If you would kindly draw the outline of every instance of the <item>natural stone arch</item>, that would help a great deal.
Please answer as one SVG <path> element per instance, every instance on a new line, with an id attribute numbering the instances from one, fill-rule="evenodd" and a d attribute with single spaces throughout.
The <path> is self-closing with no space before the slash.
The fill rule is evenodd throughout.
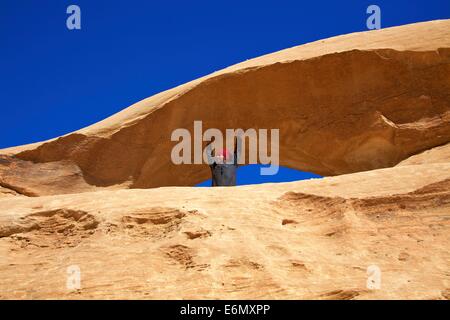
<path id="1" fill-rule="evenodd" d="M 443 49 L 438 51 L 418 52 L 387 50 L 365 51 L 355 50 L 327 55 L 311 59 L 272 64 L 263 67 L 246 69 L 209 78 L 166 102 L 130 124 L 122 127 L 107 137 L 76 133 L 17 154 L 19 158 L 37 162 L 70 159 L 79 166 L 90 184 L 105 186 L 129 181 L 132 187 L 142 188 L 175 185 L 193 185 L 208 178 L 209 170 L 206 165 L 173 165 L 170 160 L 170 152 L 175 143 L 170 141 L 171 132 L 177 128 L 192 129 L 194 120 L 202 120 L 204 129 L 251 128 L 280 128 L 280 165 L 324 175 L 334 175 L 391 166 L 415 153 L 450 141 L 449 111 L 450 73 L 450 50 Z"/>

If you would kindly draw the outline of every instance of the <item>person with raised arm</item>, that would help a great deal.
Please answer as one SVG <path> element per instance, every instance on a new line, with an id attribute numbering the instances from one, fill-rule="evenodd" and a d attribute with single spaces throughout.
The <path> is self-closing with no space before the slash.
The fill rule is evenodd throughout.
<path id="1" fill-rule="evenodd" d="M 212 147 L 213 140 L 208 144 L 206 152 L 208 157 L 208 163 L 211 169 L 212 179 L 212 187 L 221 186 L 236 186 L 236 176 L 238 165 L 238 160 L 240 156 L 242 142 L 242 138 L 239 136 L 234 138 L 234 146 L 232 151 L 228 150 L 224 148 L 220 150 L 215 150 L 214 155 L 213 154 Z"/>

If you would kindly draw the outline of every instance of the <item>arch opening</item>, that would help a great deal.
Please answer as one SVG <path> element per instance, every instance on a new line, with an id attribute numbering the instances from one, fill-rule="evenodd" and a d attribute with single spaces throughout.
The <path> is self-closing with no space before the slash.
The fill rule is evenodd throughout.
<path id="1" fill-rule="evenodd" d="M 286 167 L 280 166 L 277 174 L 269 176 L 265 176 L 260 174 L 260 169 L 263 165 L 253 164 L 255 165 L 247 165 L 239 167 L 237 171 L 236 185 L 247 185 L 267 183 L 272 183 L 289 182 L 303 180 L 324 178 L 321 176 L 310 172 L 306 172 Z M 195 185 L 197 187 L 211 187 L 211 179 L 209 179 Z"/>

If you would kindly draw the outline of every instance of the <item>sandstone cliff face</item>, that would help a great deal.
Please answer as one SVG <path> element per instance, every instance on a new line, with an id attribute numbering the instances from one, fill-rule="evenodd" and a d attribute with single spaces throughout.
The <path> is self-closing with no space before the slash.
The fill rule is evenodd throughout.
<path id="1" fill-rule="evenodd" d="M 28 189 L 38 195 L 81 192 L 99 187 L 121 187 L 142 188 L 166 186 L 191 186 L 208 178 L 209 168 L 200 165 L 178 166 L 171 163 L 170 152 L 175 143 L 169 140 L 173 129 L 184 128 L 192 131 L 194 120 L 203 120 L 203 128 L 280 129 L 280 165 L 325 175 L 335 175 L 393 166 L 409 156 L 450 142 L 450 21 L 444 20 L 342 36 L 289 49 L 242 63 L 149 98 L 95 125 L 47 142 L 3 150 L 4 154 L 27 162 L 27 171 L 38 176 L 43 163 L 58 163 L 62 172 L 79 172 L 80 179 L 65 186 L 59 182 L 67 179 L 55 177 L 55 185 L 38 190 L 27 178 L 16 179 L 10 174 L 2 177 L 3 187 L 12 186 L 17 189 Z M 2 161 L 3 171 L 10 171 L 8 161 Z"/>
<path id="2" fill-rule="evenodd" d="M 91 192 L 41 197 L 7 197 L 0 201 L 0 274 L 0 298 L 40 298 L 73 299 L 85 298 L 214 299 L 448 299 L 450 291 L 450 162 L 404 166 L 299 182 L 234 187 L 208 188 L 172 187 Z M 81 290 L 68 290 L 66 286 L 68 266 L 77 266 L 81 272 Z M 381 288 L 374 291 L 367 288 L 367 267 L 376 265 L 381 270 Z"/>
<path id="3" fill-rule="evenodd" d="M 450 19 L 342 36 L 285 50 L 244 62 L 144 100 L 97 124 L 46 142 L 0 150 L 0 274 L 0 298 L 179 298 L 396 299 L 450 299 Z M 142 190 L 137 188 L 192 185 L 208 177 L 208 168 L 202 165 L 176 166 L 170 162 L 170 133 L 177 128 L 192 129 L 193 120 L 202 120 L 204 128 L 280 128 L 280 164 L 321 174 L 331 177 L 298 182 L 222 188 L 165 187 Z M 80 291 L 67 290 L 67 266 L 79 266 L 82 278 Z M 376 265 L 381 270 L 381 288 L 376 290 L 367 289 L 367 267 Z"/>

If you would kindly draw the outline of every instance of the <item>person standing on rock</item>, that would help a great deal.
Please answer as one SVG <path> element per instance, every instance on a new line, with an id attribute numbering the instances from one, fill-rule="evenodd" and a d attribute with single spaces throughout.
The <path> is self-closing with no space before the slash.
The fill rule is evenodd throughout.
<path id="1" fill-rule="evenodd" d="M 206 151 L 208 158 L 208 163 L 210 167 L 212 176 L 212 187 L 221 186 L 236 186 L 236 174 L 238 166 L 238 160 L 240 156 L 241 147 L 242 141 L 241 137 L 235 137 L 233 151 L 231 152 L 225 148 L 215 152 L 214 156 L 211 147 L 213 141 L 208 145 Z"/>

